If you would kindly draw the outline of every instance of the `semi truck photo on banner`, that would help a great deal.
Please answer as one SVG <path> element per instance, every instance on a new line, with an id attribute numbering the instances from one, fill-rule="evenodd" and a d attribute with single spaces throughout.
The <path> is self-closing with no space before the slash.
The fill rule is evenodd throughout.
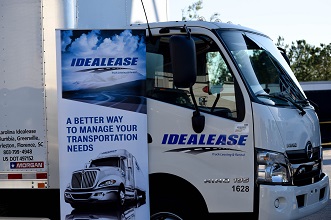
<path id="1" fill-rule="evenodd" d="M 146 70 L 146 55 L 145 30 L 57 30 L 58 104 L 58 124 L 60 172 L 60 195 L 61 219 L 90 219 L 90 215 L 95 219 L 149 219 L 148 170 L 147 123 L 145 90 Z"/>

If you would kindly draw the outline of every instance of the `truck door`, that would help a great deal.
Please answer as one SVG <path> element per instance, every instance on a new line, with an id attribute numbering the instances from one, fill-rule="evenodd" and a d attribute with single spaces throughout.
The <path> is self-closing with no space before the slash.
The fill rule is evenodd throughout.
<path id="1" fill-rule="evenodd" d="M 195 111 L 193 97 L 188 88 L 176 88 L 173 84 L 173 78 L 171 60 L 168 43 L 171 31 L 165 36 L 154 37 L 147 45 L 147 72 L 148 114 L 149 146 L 151 210 L 152 214 L 161 211 L 162 200 L 167 209 L 177 214 L 182 213 L 185 217 L 189 211 L 194 217 L 194 210 L 202 211 L 204 206 L 209 213 L 246 212 L 253 212 L 254 178 L 254 165 L 253 130 L 250 100 L 240 77 L 218 40 L 211 32 L 195 28 L 191 28 L 192 37 L 195 42 L 197 67 L 197 78 L 192 90 L 201 115 L 205 116 L 205 127 L 201 133 L 197 133 L 193 130 L 191 118 Z M 162 192 L 156 188 L 165 182 L 167 186 L 163 188 Z M 153 207 L 154 201 L 159 205 Z M 185 208 L 190 210 L 185 213 Z M 194 34 L 196 30 L 200 34 Z M 169 207 L 170 202 L 173 207 Z M 161 29 L 158 33 L 162 33 Z"/>

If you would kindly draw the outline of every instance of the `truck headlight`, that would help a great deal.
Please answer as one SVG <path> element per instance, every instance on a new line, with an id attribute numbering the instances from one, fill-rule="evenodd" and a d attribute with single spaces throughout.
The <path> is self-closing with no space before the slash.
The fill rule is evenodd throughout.
<path id="1" fill-rule="evenodd" d="M 105 187 L 113 185 L 116 183 L 116 180 L 115 180 L 111 179 L 113 180 L 108 180 L 100 183 L 99 186 L 100 187 Z"/>
<path id="2" fill-rule="evenodd" d="M 283 154 L 282 153 L 269 151 L 258 149 L 257 156 L 257 162 L 258 164 L 257 169 L 258 177 L 257 179 L 258 183 L 284 184 L 290 184 L 292 181 L 292 174 L 293 174 L 291 166 L 287 157 Z"/>

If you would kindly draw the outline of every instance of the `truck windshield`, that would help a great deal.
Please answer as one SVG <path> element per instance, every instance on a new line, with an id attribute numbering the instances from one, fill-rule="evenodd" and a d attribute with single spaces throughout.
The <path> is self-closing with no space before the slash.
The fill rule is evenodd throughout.
<path id="1" fill-rule="evenodd" d="M 116 167 L 120 167 L 120 159 L 116 157 L 112 157 L 108 158 L 103 158 L 95 160 L 92 161 L 90 165 L 90 167 L 94 167 L 107 166 Z"/>
<path id="2" fill-rule="evenodd" d="M 305 96 L 299 84 L 289 66 L 278 49 L 270 39 L 264 36 L 247 32 L 237 31 L 229 31 L 219 30 L 218 33 L 233 57 L 233 59 L 236 63 L 240 72 L 247 83 L 253 95 L 263 103 L 271 105 L 294 106 L 302 110 L 302 106 L 308 104 Z"/>

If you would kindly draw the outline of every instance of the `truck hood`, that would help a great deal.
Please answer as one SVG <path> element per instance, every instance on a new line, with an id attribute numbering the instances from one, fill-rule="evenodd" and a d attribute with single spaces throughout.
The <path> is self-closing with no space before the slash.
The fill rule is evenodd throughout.
<path id="1" fill-rule="evenodd" d="M 284 152 L 290 150 L 299 150 L 306 149 L 309 142 L 314 147 L 318 147 L 321 145 L 319 123 L 316 112 L 311 108 L 305 108 L 305 115 L 299 115 L 300 111 L 293 108 L 282 108 L 271 106 L 267 106 L 255 103 L 253 103 L 255 138 L 257 147 L 260 148 L 272 150 L 279 152 Z"/>

